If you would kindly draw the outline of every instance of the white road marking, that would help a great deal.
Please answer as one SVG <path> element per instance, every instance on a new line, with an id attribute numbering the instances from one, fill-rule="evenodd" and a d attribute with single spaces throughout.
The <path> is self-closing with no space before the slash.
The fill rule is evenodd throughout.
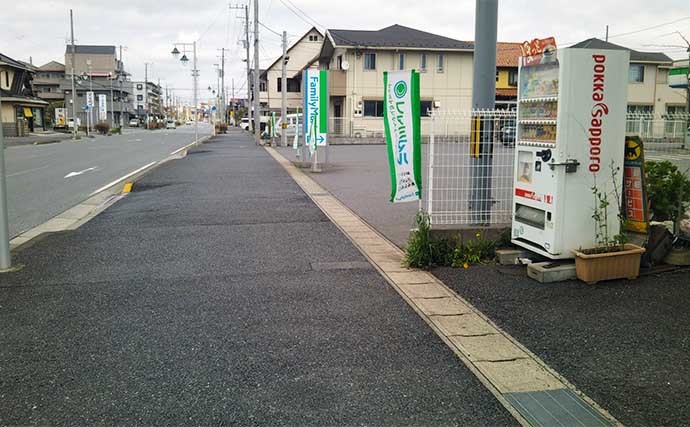
<path id="1" fill-rule="evenodd" d="M 97 169 L 97 167 L 92 167 L 79 171 L 71 172 L 64 176 L 65 179 L 72 178 L 70 177 L 78 176 L 87 172 L 92 171 Z"/>
<path id="2" fill-rule="evenodd" d="M 141 139 L 133 139 L 131 140 L 126 141 L 128 142 L 140 142 L 143 140 Z"/>
<path id="3" fill-rule="evenodd" d="M 17 176 L 33 172 L 49 167 L 51 165 L 46 165 L 39 167 L 30 169 L 23 171 L 17 172 L 10 174 L 9 174 L 5 177 L 10 177 Z"/>
<path id="4" fill-rule="evenodd" d="M 147 168 L 157 163 L 156 161 L 150 163 L 134 171 L 130 172 L 130 173 L 111 182 L 91 193 L 89 197 L 99 193 L 138 173 Z"/>

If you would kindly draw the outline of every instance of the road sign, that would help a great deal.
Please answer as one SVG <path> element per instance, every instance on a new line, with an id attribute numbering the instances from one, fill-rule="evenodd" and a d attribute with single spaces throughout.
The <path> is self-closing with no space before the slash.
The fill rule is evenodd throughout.
<path id="1" fill-rule="evenodd" d="M 327 145 L 328 128 L 327 110 L 328 106 L 327 71 L 323 70 L 318 70 L 308 69 L 303 72 L 304 90 L 304 119 L 303 130 L 305 137 L 306 145 L 309 149 L 311 154 L 315 151 L 317 146 L 323 146 Z"/>
<path id="2" fill-rule="evenodd" d="M 86 94 L 86 105 L 89 107 L 94 107 L 95 102 L 94 101 L 94 92 L 90 91 L 87 91 Z"/>
<path id="3" fill-rule="evenodd" d="M 106 95 L 104 94 L 99 94 L 98 97 L 98 102 L 99 120 L 102 121 L 106 121 L 107 119 L 107 102 Z"/>

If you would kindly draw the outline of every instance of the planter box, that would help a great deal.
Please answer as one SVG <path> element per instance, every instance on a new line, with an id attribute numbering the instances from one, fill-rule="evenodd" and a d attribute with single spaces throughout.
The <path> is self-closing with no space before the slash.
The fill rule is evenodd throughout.
<path id="1" fill-rule="evenodd" d="M 594 284 L 600 281 L 626 278 L 631 280 L 637 278 L 639 274 L 641 256 L 645 251 L 645 249 L 633 244 L 625 244 L 622 251 L 597 254 L 585 254 L 576 250 L 572 250 L 575 256 L 576 266 L 576 274 L 579 279 L 589 284 Z"/>

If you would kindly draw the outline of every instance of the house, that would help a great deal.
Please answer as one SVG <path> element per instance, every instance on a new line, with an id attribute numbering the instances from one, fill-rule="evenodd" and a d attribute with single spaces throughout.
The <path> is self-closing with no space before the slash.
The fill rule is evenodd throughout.
<path id="1" fill-rule="evenodd" d="M 518 68 L 519 60 L 521 53 L 520 49 L 521 43 L 502 42 L 498 42 L 496 49 L 496 64 L 497 68 L 496 75 L 496 108 L 510 108 L 516 105 L 517 98 Z"/>
<path id="2" fill-rule="evenodd" d="M 65 66 L 67 77 L 60 85 L 60 90 L 64 93 L 65 104 L 68 108 L 68 115 L 72 116 L 71 105 L 72 99 L 70 78 L 73 69 L 75 77 L 76 105 L 77 117 L 81 119 L 81 124 L 86 124 L 86 94 L 89 90 L 94 92 L 94 99 L 98 100 L 98 95 L 106 95 L 107 113 L 106 121 L 122 124 L 129 120 L 129 116 L 134 113 L 129 98 L 131 94 L 131 84 L 125 71 L 123 62 L 117 58 L 115 46 L 103 45 L 75 45 L 73 52 L 72 45 L 67 45 L 65 55 Z M 98 123 L 98 115 L 94 112 L 91 116 Z M 74 69 L 72 65 L 72 59 L 74 55 Z"/>
<path id="3" fill-rule="evenodd" d="M 0 116 L 4 137 L 23 136 L 30 132 L 44 129 L 44 115 L 47 102 L 35 96 L 31 84 L 34 73 L 28 66 L 20 62 L 0 53 L 0 101 L 1 105 Z"/>
<path id="4" fill-rule="evenodd" d="M 292 113 L 302 106 L 301 79 L 301 70 L 307 62 L 314 62 L 321 48 L 324 38 L 323 34 L 313 26 L 296 42 L 289 47 L 286 52 L 288 59 L 286 65 L 287 76 L 286 83 L 288 113 Z M 282 104 L 282 55 L 260 73 L 260 101 L 263 108 L 273 112 L 280 112 Z"/>
<path id="5" fill-rule="evenodd" d="M 628 50 L 630 54 L 630 63 L 628 79 L 628 104 L 627 108 L 629 113 L 640 113 L 660 115 L 670 113 L 677 113 L 685 111 L 686 101 L 686 93 L 681 89 L 669 87 L 668 80 L 669 72 L 673 67 L 673 60 L 663 53 L 655 52 L 641 52 L 595 38 L 591 38 L 570 47 L 576 48 L 589 48 L 623 50 Z"/>
<path id="6" fill-rule="evenodd" d="M 471 107 L 473 62 L 473 42 L 457 40 L 399 25 L 393 25 L 379 30 L 354 30 L 328 29 L 318 57 L 319 68 L 329 70 L 329 115 L 332 119 L 328 129 L 331 134 L 358 137 L 372 136 L 379 137 L 383 135 L 383 70 L 418 70 L 421 74 L 420 79 L 422 126 L 422 134 L 430 133 L 430 122 L 425 119 L 433 108 L 468 111 Z"/>
<path id="7" fill-rule="evenodd" d="M 150 81 L 132 81 L 134 108 L 137 116 L 141 118 L 145 117 L 148 113 L 149 116 L 159 116 L 162 114 L 161 103 L 161 97 L 162 91 L 160 86 Z"/>
<path id="8" fill-rule="evenodd" d="M 51 61 L 36 68 L 36 73 L 33 82 L 34 90 L 37 96 L 49 102 L 64 101 L 64 94 L 60 89 L 60 84 L 66 78 L 65 73 L 65 65 L 55 61 Z"/>

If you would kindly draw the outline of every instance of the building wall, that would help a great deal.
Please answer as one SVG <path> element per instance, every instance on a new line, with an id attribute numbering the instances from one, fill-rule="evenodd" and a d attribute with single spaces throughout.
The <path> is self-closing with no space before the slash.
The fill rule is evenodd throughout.
<path id="1" fill-rule="evenodd" d="M 363 101 L 383 101 L 383 71 L 398 69 L 398 50 L 378 50 L 364 51 L 360 56 L 352 49 L 336 48 L 328 68 L 336 72 L 344 72 L 346 85 L 342 114 L 341 122 L 344 127 L 367 134 L 383 134 L 383 118 L 358 116 L 354 113 L 363 108 Z M 424 51 L 427 56 L 427 66 L 425 71 L 419 69 L 422 51 L 412 50 L 405 50 L 404 70 L 420 70 L 420 99 L 424 101 L 430 101 L 441 109 L 455 111 L 465 111 L 471 108 L 473 62 L 472 52 L 443 51 Z M 364 70 L 364 53 L 376 53 L 376 70 Z M 337 58 L 341 54 L 350 66 L 347 71 L 337 71 Z M 444 72 L 437 72 L 437 56 L 440 52 L 444 55 Z M 430 120 L 422 117 L 422 133 L 430 133 Z M 333 118 L 334 98 L 332 95 L 329 116 Z"/>
<path id="2" fill-rule="evenodd" d="M 13 69 L 9 67 L 0 67 L 0 87 L 4 90 L 8 90 L 11 88 L 15 73 Z M 8 84 L 5 83 L 10 83 Z"/>
<path id="3" fill-rule="evenodd" d="M 668 87 L 667 78 L 668 68 L 660 67 L 656 64 L 644 64 L 644 82 L 629 82 L 628 87 L 628 105 L 633 106 L 648 105 L 653 107 L 654 112 L 660 114 L 666 113 L 667 107 L 671 105 L 682 105 L 686 102 L 683 89 L 676 89 Z"/>
<path id="4" fill-rule="evenodd" d="M 14 105 L 8 104 L 9 103 L 4 103 L 2 104 L 1 115 L 1 121 L 4 123 L 11 123 L 15 122 L 16 118 L 15 109 Z"/>
<path id="5" fill-rule="evenodd" d="M 106 73 L 110 72 L 114 74 L 117 69 L 117 63 L 115 54 L 87 54 L 77 53 L 75 56 L 75 74 L 89 73 L 87 62 L 90 59 L 92 63 L 91 68 L 92 73 Z M 66 52 L 65 57 L 65 64 L 67 72 L 71 72 L 71 64 L 72 54 Z"/>
<path id="6" fill-rule="evenodd" d="M 518 85 L 510 85 L 509 82 L 510 68 L 497 68 L 498 78 L 496 84 L 496 89 L 516 89 Z M 517 66 L 515 70 L 517 73 Z"/>
<path id="7" fill-rule="evenodd" d="M 324 38 L 315 30 L 313 30 L 288 51 L 289 59 L 286 66 L 287 72 L 287 77 L 290 78 L 300 71 L 303 67 L 319 53 Z M 278 91 L 277 85 L 278 79 L 282 77 L 282 61 L 278 61 L 273 67 L 267 70 L 267 92 L 260 92 L 260 99 L 262 103 L 267 103 L 270 110 L 280 112 L 282 103 L 282 93 Z M 302 93 L 301 92 L 287 92 L 287 103 L 288 111 L 293 111 L 297 108 L 302 108 Z M 309 35 L 317 36 L 317 41 L 309 41 Z"/>

